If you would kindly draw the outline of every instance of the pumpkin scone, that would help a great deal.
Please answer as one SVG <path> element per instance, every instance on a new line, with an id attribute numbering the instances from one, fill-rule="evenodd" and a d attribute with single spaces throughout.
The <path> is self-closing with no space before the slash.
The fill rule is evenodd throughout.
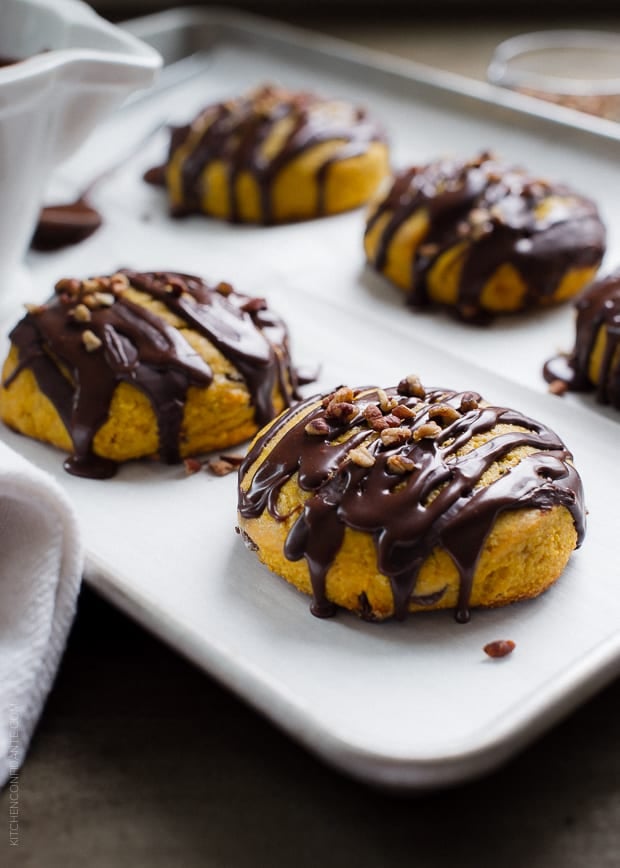
<path id="1" fill-rule="evenodd" d="M 566 186 L 534 178 L 524 170 L 502 164 L 492 154 L 484 153 L 467 162 L 447 159 L 408 169 L 396 176 L 390 187 L 371 203 L 364 241 L 368 262 L 405 292 L 409 303 L 415 307 L 442 306 L 465 321 L 484 322 L 498 314 L 507 314 L 560 303 L 576 295 L 594 277 L 605 252 L 606 232 L 595 204 Z"/>
<path id="2" fill-rule="evenodd" d="M 594 282 L 576 301 L 575 343 L 572 353 L 555 357 L 547 362 L 544 368 L 544 376 L 551 385 L 552 390 L 561 392 L 566 388 L 573 391 L 593 391 L 598 401 L 620 410 L 620 269 Z"/>
<path id="3" fill-rule="evenodd" d="M 382 130 L 362 109 L 340 100 L 321 98 L 311 93 L 289 91 L 278 87 L 264 86 L 245 95 L 208 106 L 188 125 L 173 129 L 166 166 L 147 172 L 146 179 L 166 186 L 172 214 L 178 216 L 200 212 L 229 221 L 270 224 L 309 219 L 353 209 L 365 204 L 388 173 L 388 149 Z"/>
<path id="4" fill-rule="evenodd" d="M 258 434 L 239 472 L 238 527 L 248 547 L 273 571 L 312 597 L 312 613 L 325 617 L 341 606 L 371 621 L 403 616 L 412 611 L 453 608 L 459 621 L 468 621 L 471 606 L 498 606 L 539 595 L 560 576 L 572 552 L 583 540 L 585 521 L 582 486 L 570 454 L 555 432 L 517 411 L 487 404 L 477 393 L 423 387 L 416 376 L 408 376 L 394 388 L 340 388 L 328 396 L 309 399 L 287 411 Z"/>
<path id="5" fill-rule="evenodd" d="M 46 304 L 32 306 L 10 334 L 11 348 L 3 369 L 0 396 L 0 417 L 12 429 L 71 453 L 64 466 L 72 474 L 102 478 L 113 475 L 119 463 L 143 457 L 156 457 L 165 463 L 243 442 L 293 401 L 297 379 L 290 363 L 287 328 L 262 299 L 241 295 L 225 282 L 211 288 L 199 277 L 171 272 L 138 272 L 124 269 L 112 275 L 81 280 L 69 278 L 57 282 L 54 295 Z"/>

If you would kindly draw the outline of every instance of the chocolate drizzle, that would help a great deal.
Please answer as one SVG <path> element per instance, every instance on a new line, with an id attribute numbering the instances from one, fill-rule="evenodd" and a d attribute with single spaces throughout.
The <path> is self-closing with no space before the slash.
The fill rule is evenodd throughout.
<path id="1" fill-rule="evenodd" d="M 276 385 L 289 405 L 295 396 L 295 377 L 289 363 L 287 330 L 282 322 L 268 309 L 265 301 L 236 293 L 227 283 L 210 289 L 199 277 L 171 272 L 140 273 L 124 269 L 114 276 L 83 281 L 63 279 L 56 286 L 57 296 L 47 304 L 31 310 L 9 335 L 19 354 L 18 366 L 2 385 L 8 389 L 23 368 L 31 368 L 38 385 L 57 410 L 73 441 L 74 453 L 64 465 L 72 474 L 101 478 L 113 475 L 117 464 L 93 454 L 93 437 L 108 418 L 113 395 L 118 383 L 127 382 L 147 395 L 157 418 L 161 460 L 171 464 L 180 460 L 179 442 L 188 387 L 208 387 L 214 376 L 209 366 L 178 331 L 163 318 L 127 297 L 127 290 L 133 287 L 160 302 L 189 328 L 208 339 L 239 371 L 250 392 L 258 428 L 275 416 L 272 395 Z"/>
<path id="2" fill-rule="evenodd" d="M 598 402 L 620 409 L 620 269 L 610 275 L 595 282 L 576 302 L 576 335 L 574 349 L 570 355 L 560 355 L 545 363 L 543 374 L 547 382 L 562 381 L 573 391 L 590 391 L 594 389 Z M 592 380 L 590 370 L 592 356 L 597 340 L 605 340 L 595 384 Z"/>
<path id="3" fill-rule="evenodd" d="M 478 394 L 429 389 L 423 397 L 412 397 L 402 386 L 385 392 L 369 389 L 357 392 L 346 421 L 336 419 L 313 397 L 276 420 L 256 441 L 240 469 L 239 512 L 242 519 L 258 518 L 265 510 L 279 522 L 291 517 L 278 512 L 278 499 L 284 484 L 296 475 L 299 488 L 310 495 L 288 533 L 283 554 L 291 561 L 306 558 L 313 590 L 313 613 L 324 617 L 335 609 L 326 596 L 326 576 L 342 545 L 346 527 L 371 535 L 375 543 L 378 571 L 390 579 L 396 618 L 404 618 L 411 602 L 432 605 L 442 592 L 427 599 L 416 594 L 416 580 L 421 567 L 436 546 L 448 552 L 461 577 L 456 619 L 467 621 L 476 566 L 488 535 L 501 512 L 530 508 L 547 510 L 560 503 L 572 513 L 580 545 L 585 529 L 582 484 L 563 443 L 549 428 L 511 409 L 483 405 Z M 480 483 L 485 471 L 521 447 L 529 447 L 517 463 L 505 464 L 495 481 Z M 498 426 L 502 426 L 491 438 L 474 445 L 471 438 L 491 432 Z M 377 416 L 377 409 L 386 398 L 392 406 Z M 259 461 L 246 490 L 243 479 Z M 278 439 L 294 415 L 298 420 Z M 398 427 L 386 435 L 384 425 Z"/>
<path id="4" fill-rule="evenodd" d="M 211 162 L 220 161 L 226 166 L 230 220 L 235 223 L 241 219 L 237 181 L 242 173 L 248 173 L 254 178 L 259 191 L 261 216 L 258 222 L 269 224 L 275 222 L 272 198 L 274 182 L 282 169 L 301 154 L 324 142 L 340 143 L 333 155 L 323 160 L 316 170 L 318 197 L 317 214 L 324 213 L 324 193 L 330 169 L 334 163 L 364 154 L 372 142 L 385 140 L 382 131 L 364 112 L 345 103 L 323 100 L 310 93 L 293 93 L 269 86 L 265 86 L 246 96 L 209 106 L 202 111 L 191 125 L 175 128 L 172 133 L 167 166 L 181 154 L 182 203 L 173 203 L 172 210 L 176 216 L 201 212 L 205 188 L 204 170 Z M 285 137 L 276 153 L 268 156 L 263 152 L 263 147 L 279 123 L 286 127 Z M 166 172 L 157 167 L 146 174 L 149 183 L 163 183 Z"/>
<path id="5" fill-rule="evenodd" d="M 422 308 L 431 304 L 427 281 L 430 270 L 444 253 L 462 242 L 468 247 L 459 254 L 462 267 L 458 282 L 458 296 L 454 310 L 462 319 L 485 322 L 490 316 L 481 306 L 482 289 L 501 265 L 512 265 L 526 285 L 526 296 L 521 305 L 527 307 L 550 300 L 568 271 L 573 268 L 598 266 L 605 250 L 605 230 L 594 203 L 566 187 L 531 178 L 522 169 L 502 167 L 491 154 L 484 153 L 469 162 L 445 160 L 410 169 L 397 176 L 390 191 L 369 219 L 366 234 L 387 214 L 387 220 L 372 264 L 380 271 L 385 269 L 392 243 L 398 231 L 415 212 L 426 210 L 430 226 L 427 233 L 413 255 L 409 304 Z"/>

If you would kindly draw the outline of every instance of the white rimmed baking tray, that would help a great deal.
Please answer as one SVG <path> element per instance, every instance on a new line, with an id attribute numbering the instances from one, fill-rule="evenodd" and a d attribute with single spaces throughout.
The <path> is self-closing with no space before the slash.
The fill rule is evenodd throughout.
<path id="1" fill-rule="evenodd" d="M 415 316 L 405 308 L 399 295 L 363 269 L 361 212 L 293 226 L 268 228 L 240 227 L 199 218 L 171 222 L 161 193 L 142 184 L 139 174 L 164 154 L 164 136 L 156 137 L 100 188 L 96 202 L 109 220 L 102 231 L 80 246 L 48 257 L 32 255 L 33 301 L 43 300 L 58 276 L 103 273 L 123 265 L 139 268 L 176 268 L 230 281 L 243 291 L 264 295 L 289 321 L 297 360 L 323 363 L 319 388 L 343 382 L 392 384 L 412 370 L 430 384 L 477 389 L 493 401 L 518 408 L 552 425 L 568 441 L 584 480 L 590 512 L 588 538 L 556 586 L 539 600 L 495 611 L 475 612 L 469 625 L 458 625 L 448 613 L 426 614 L 401 623 L 367 624 L 345 614 L 324 622 L 309 615 L 308 600 L 263 568 L 234 534 L 236 490 L 233 477 L 184 476 L 182 469 L 144 463 L 124 467 L 115 479 L 101 483 L 66 476 L 59 452 L 2 430 L 1 438 L 62 481 L 80 514 L 89 554 L 89 581 L 131 615 L 245 698 L 316 753 L 359 778 L 396 787 L 431 787 L 461 780 L 492 768 L 598 688 L 620 670 L 620 573 L 614 548 L 617 422 L 585 399 L 561 400 L 547 395 L 538 372 L 543 359 L 572 340 L 570 310 L 504 322 L 480 331 L 435 315 Z M 610 181 L 620 149 L 614 127 L 602 123 L 578 130 L 564 111 L 551 120 L 517 109 L 530 101 L 498 105 L 492 89 L 422 72 L 406 63 L 380 60 L 360 50 L 231 13 L 193 11 L 155 16 L 132 26 L 171 62 L 193 56 L 171 71 L 170 86 L 127 106 L 99 132 L 56 180 L 69 195 L 159 121 L 186 121 L 204 102 L 230 95 L 266 79 L 350 97 L 371 107 L 387 126 L 399 165 L 450 151 L 468 154 L 490 146 L 546 175 L 571 181 L 598 200 L 610 226 L 611 261 L 619 252 L 620 216 Z M 514 640 L 518 648 L 504 661 L 487 660 L 481 647 L 496 637 Z"/>

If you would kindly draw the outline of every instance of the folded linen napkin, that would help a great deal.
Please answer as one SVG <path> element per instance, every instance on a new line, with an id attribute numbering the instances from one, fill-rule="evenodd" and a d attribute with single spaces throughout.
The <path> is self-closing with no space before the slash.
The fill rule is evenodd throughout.
<path id="1" fill-rule="evenodd" d="M 51 477 L 34 467 L 0 441 L 0 788 L 18 770 L 54 678 L 72 621 L 83 567 L 83 558 L 79 530 L 72 508 L 60 487 Z"/>

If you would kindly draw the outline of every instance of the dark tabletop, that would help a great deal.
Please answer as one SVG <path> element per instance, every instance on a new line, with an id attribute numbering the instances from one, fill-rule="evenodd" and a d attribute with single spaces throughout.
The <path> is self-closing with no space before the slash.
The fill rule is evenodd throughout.
<path id="1" fill-rule="evenodd" d="M 217 868 L 316 868 L 320 866 L 394 866 L 480 868 L 617 868 L 620 864 L 620 681 L 616 682 L 500 770 L 477 781 L 453 789 L 417 795 L 393 796 L 354 782 L 329 769 L 221 687 L 104 602 L 89 589 L 82 590 L 78 614 L 59 675 L 19 779 L 19 846 L 11 849 L 12 862 L 39 868 L 108 868 L 180 868 L 202 866 Z M 0 809 L 8 829 L 8 793 L 4 792 Z M 0 841 L 0 866 L 3 862 L 4 841 Z"/>

